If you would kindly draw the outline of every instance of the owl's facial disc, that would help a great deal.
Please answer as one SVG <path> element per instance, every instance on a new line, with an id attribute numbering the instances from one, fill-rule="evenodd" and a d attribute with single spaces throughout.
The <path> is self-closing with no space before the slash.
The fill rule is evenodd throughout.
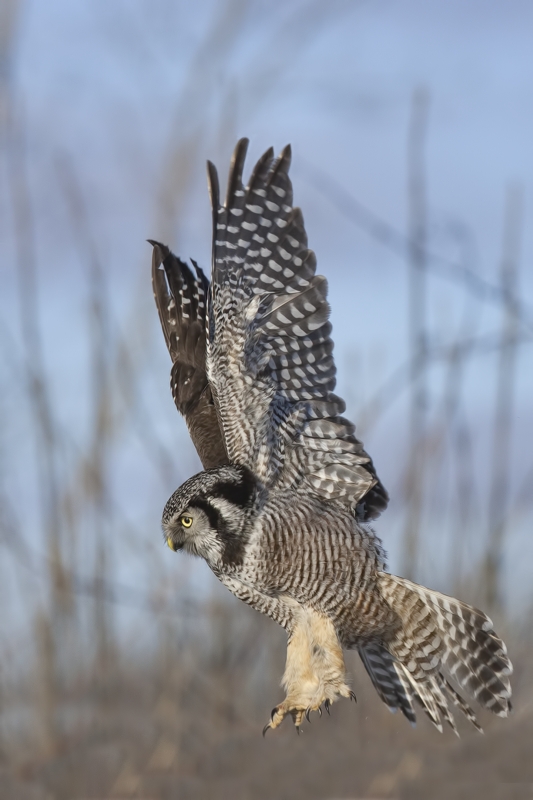
<path id="1" fill-rule="evenodd" d="M 219 555 L 220 547 L 217 536 L 217 531 L 212 514 L 206 513 L 206 509 L 197 507 L 194 502 L 201 502 L 198 498 L 194 498 L 189 506 L 179 511 L 163 523 L 163 528 L 166 542 L 168 547 L 175 552 L 182 550 L 196 556 L 200 556 L 208 560 Z M 207 511 L 211 510 L 207 506 Z"/>

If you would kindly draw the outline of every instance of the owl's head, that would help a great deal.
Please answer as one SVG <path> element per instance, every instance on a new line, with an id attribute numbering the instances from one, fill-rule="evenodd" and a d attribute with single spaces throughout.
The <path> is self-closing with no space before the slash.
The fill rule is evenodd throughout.
<path id="1" fill-rule="evenodd" d="M 187 480 L 169 499 L 164 509 L 162 520 L 163 533 L 167 544 L 174 551 L 182 550 L 204 558 L 211 566 L 237 564 L 242 562 L 245 547 L 249 535 L 251 519 L 256 508 L 260 487 L 252 472 L 243 466 L 227 465 L 202 472 Z"/>

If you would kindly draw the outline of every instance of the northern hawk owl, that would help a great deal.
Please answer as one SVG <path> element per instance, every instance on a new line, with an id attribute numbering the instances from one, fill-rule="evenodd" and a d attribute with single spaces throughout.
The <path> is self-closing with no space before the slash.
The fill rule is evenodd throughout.
<path id="1" fill-rule="evenodd" d="M 183 415 L 205 470 L 186 481 L 167 501 L 162 520 L 165 539 L 172 551 L 182 550 L 204 558 L 215 575 L 236 596 L 285 627 L 288 637 L 284 701 L 275 707 L 265 729 L 277 727 L 288 713 L 299 731 L 303 716 L 353 694 L 346 680 L 342 648 L 357 649 L 378 695 L 392 711 L 399 708 L 411 723 L 415 721 L 415 698 L 440 731 L 442 718 L 457 730 L 449 706 L 451 700 L 477 727 L 476 717 L 459 692 L 464 692 L 501 717 L 510 712 L 510 660 L 487 615 L 455 599 L 386 572 L 385 554 L 369 523 L 384 510 L 389 499 L 351 422 L 344 418 L 345 403 L 334 394 L 335 375 L 326 279 L 316 274 L 316 257 L 307 242 L 302 213 L 294 206 L 289 170 L 291 151 L 287 146 L 276 160 L 270 148 L 257 162 L 245 189 L 241 179 L 248 141 L 238 141 L 231 163 L 225 201 L 221 205 L 216 167 L 207 162 L 213 219 L 212 271 L 210 284 L 194 261 L 191 268 L 161 244 L 153 242 L 153 285 L 160 320 L 172 360 L 171 389 L 178 409 Z"/>

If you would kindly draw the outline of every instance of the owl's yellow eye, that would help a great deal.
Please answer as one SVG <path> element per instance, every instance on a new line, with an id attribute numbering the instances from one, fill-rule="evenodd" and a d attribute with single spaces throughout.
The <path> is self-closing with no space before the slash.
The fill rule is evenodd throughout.
<path id="1" fill-rule="evenodd" d="M 180 521 L 183 527 L 188 528 L 192 527 L 193 519 L 191 516 L 185 515 L 180 517 Z"/>

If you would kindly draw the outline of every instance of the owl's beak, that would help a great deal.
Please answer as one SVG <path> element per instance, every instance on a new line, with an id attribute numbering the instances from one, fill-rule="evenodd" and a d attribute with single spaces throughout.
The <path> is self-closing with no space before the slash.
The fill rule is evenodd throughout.
<path id="1" fill-rule="evenodd" d="M 177 544 L 173 541 L 171 537 L 169 535 L 166 540 L 167 545 L 172 551 L 176 552 L 182 549 L 183 548 L 183 544 L 181 543 Z"/>

